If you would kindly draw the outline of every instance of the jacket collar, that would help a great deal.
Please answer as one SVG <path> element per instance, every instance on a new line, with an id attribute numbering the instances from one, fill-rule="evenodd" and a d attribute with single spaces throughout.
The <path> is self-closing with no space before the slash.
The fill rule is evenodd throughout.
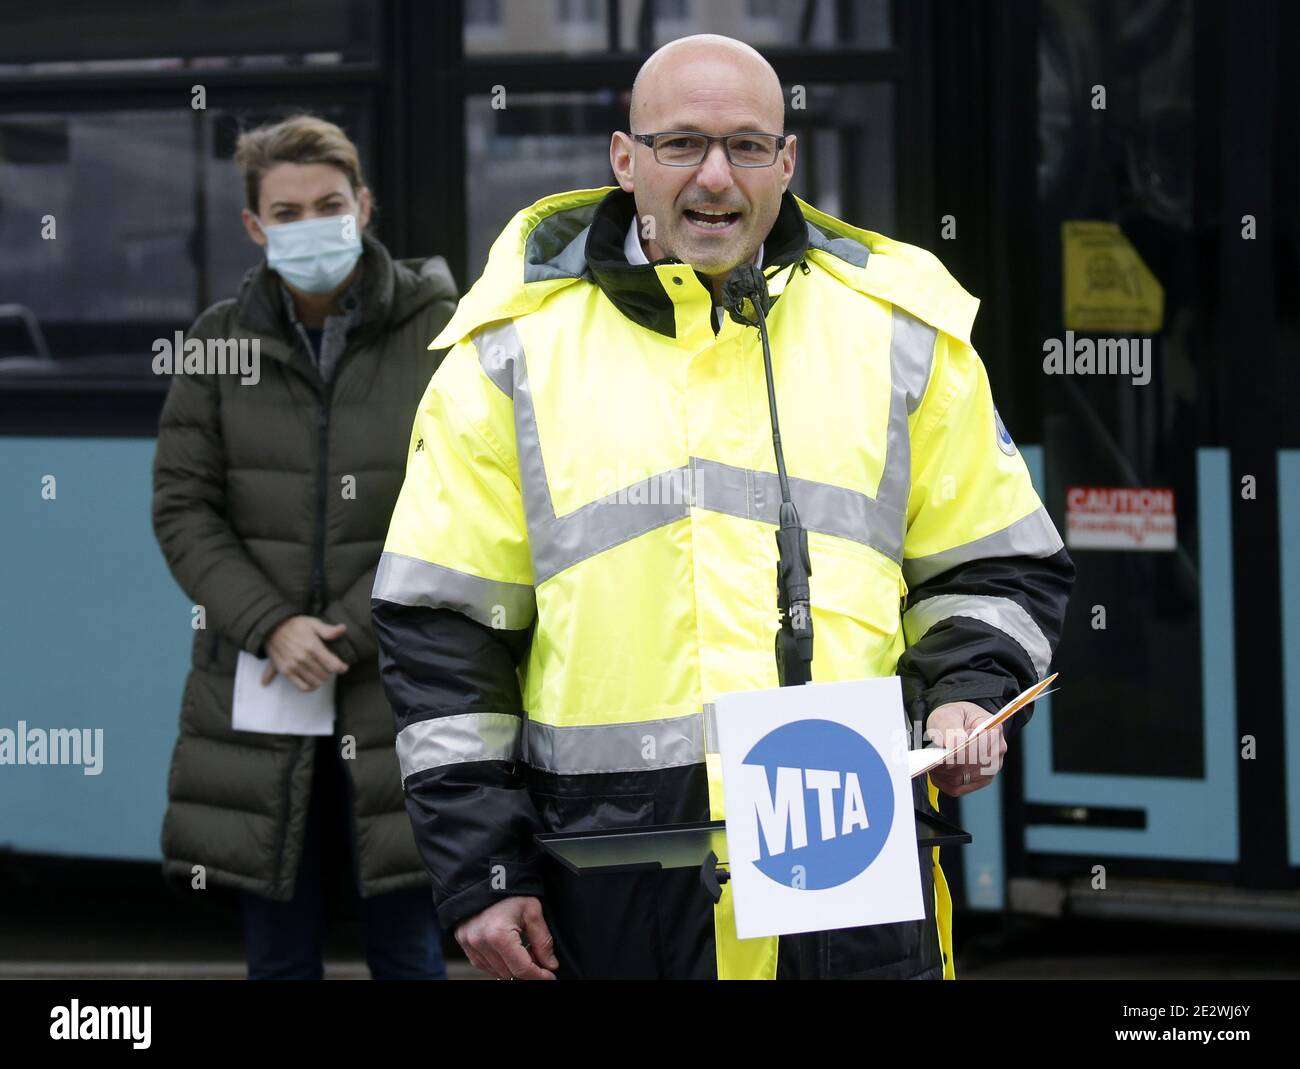
<path id="1" fill-rule="evenodd" d="M 493 244 L 484 271 L 429 348 L 442 349 L 470 338 L 486 324 L 530 315 L 568 287 L 586 283 L 600 286 L 622 314 L 631 314 L 639 323 L 658 323 L 670 337 L 675 335 L 665 313 L 662 284 L 657 291 L 645 274 L 672 274 L 663 264 L 632 267 L 622 253 L 621 242 L 634 210 L 631 197 L 613 186 L 596 189 L 573 190 L 545 197 L 517 212 Z M 765 269 L 774 296 L 791 277 L 791 272 L 775 272 L 768 266 L 779 261 L 796 262 L 861 294 L 894 306 L 964 343 L 969 343 L 969 333 L 979 302 L 965 291 L 930 252 L 835 219 L 786 192 L 777 222 L 765 241 Z M 790 232 L 792 208 L 803 214 L 804 234 L 779 240 Z M 593 223 L 600 210 L 602 232 L 593 236 Z"/>
<path id="2" fill-rule="evenodd" d="M 457 289 L 443 256 L 394 260 L 381 242 L 363 233 L 359 273 L 347 292 L 356 302 L 356 308 L 348 314 L 354 326 L 348 346 L 366 344 L 385 331 L 395 328 L 434 301 L 456 301 Z M 292 362 L 296 347 L 292 341 L 295 331 L 283 303 L 283 284 L 264 261 L 245 275 L 236 302 L 237 329 L 262 340 L 262 351 L 278 360 Z"/>
<path id="3" fill-rule="evenodd" d="M 341 316 L 347 323 L 346 329 L 350 332 L 362 323 L 362 309 L 360 295 L 364 275 L 359 275 L 338 298 L 337 303 L 341 311 Z M 292 294 L 286 285 L 281 281 L 279 288 L 284 315 L 291 329 L 296 332 L 301 326 Z"/>
<path id="4" fill-rule="evenodd" d="M 601 200 L 592 218 L 585 246 L 586 272 L 621 313 L 646 328 L 669 337 L 676 337 L 674 305 L 654 265 L 681 262 L 668 258 L 645 264 L 630 264 L 624 250 L 624 242 L 636 210 L 634 196 L 617 187 Z M 764 240 L 764 268 L 787 266 L 802 259 L 808 248 L 808 229 L 795 197 L 787 191 L 783 195 L 777 218 Z"/>
<path id="5" fill-rule="evenodd" d="M 284 309 L 280 277 L 263 262 L 245 274 L 237 300 L 237 320 L 241 327 L 268 340 L 274 340 L 291 349 L 292 325 Z M 394 285 L 394 265 L 383 244 L 364 233 L 362 239 L 363 248 L 358 276 L 349 290 L 357 299 L 356 322 L 360 325 L 382 325 L 387 319 L 393 301 Z"/>

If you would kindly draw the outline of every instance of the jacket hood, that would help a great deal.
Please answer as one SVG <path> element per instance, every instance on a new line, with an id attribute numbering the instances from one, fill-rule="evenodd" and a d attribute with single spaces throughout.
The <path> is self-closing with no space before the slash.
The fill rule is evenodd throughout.
<path id="1" fill-rule="evenodd" d="M 383 244 L 368 234 L 363 234 L 359 295 L 362 310 L 359 329 L 367 333 L 396 327 L 434 301 L 456 300 L 457 290 L 446 261 L 442 256 L 393 260 Z M 245 274 L 237 300 L 237 320 L 240 326 L 254 334 L 278 339 L 290 348 L 289 327 L 284 315 L 278 276 L 263 262 Z"/>
<path id="2" fill-rule="evenodd" d="M 630 265 L 622 253 L 622 241 L 635 209 L 634 198 L 616 186 L 560 193 L 542 199 L 516 214 L 493 244 L 483 273 L 460 303 L 454 316 L 428 347 L 435 350 L 457 344 L 488 323 L 523 316 L 537 309 L 553 294 L 580 281 L 598 285 L 622 313 L 648 329 L 673 336 L 671 312 L 665 320 L 664 306 L 671 304 L 652 265 Z M 941 331 L 967 343 L 978 305 L 930 252 L 851 225 L 818 210 L 787 191 L 777 219 L 765 242 L 764 274 L 773 280 L 786 266 L 806 260 L 821 267 L 852 288 L 895 305 Z"/>

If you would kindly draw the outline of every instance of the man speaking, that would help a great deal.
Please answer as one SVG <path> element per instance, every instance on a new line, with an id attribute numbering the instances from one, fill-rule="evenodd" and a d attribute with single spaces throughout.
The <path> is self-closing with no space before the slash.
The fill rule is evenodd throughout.
<path id="1" fill-rule="evenodd" d="M 729 884 L 715 907 L 694 870 L 576 877 L 539 857 L 533 834 L 709 820 L 723 816 L 719 764 L 706 747 L 703 708 L 720 693 L 776 687 L 776 528 L 781 501 L 760 332 L 725 309 L 724 286 L 737 268 L 758 268 L 766 285 L 772 371 L 789 495 L 806 530 L 811 571 L 812 679 L 818 683 L 899 674 L 909 715 L 931 737 L 965 733 L 1046 672 L 1059 632 L 1074 569 L 993 406 L 985 371 L 969 340 L 976 304 L 929 253 L 841 223 L 787 193 L 797 158 L 776 73 L 749 45 L 704 34 L 671 42 L 648 59 L 633 88 L 629 131 L 612 134 L 611 163 L 620 187 L 556 194 L 518 213 L 492 247 L 487 268 L 431 348 L 453 347 L 423 396 L 372 602 L 385 688 L 395 713 L 406 802 L 442 919 L 478 968 L 501 979 L 595 978 L 952 977 L 950 904 L 936 850 L 920 852 L 925 920 L 788 937 L 737 941 Z M 997 773 L 1007 744 L 995 728 L 991 750 L 916 782 L 917 805 L 981 788 Z"/>

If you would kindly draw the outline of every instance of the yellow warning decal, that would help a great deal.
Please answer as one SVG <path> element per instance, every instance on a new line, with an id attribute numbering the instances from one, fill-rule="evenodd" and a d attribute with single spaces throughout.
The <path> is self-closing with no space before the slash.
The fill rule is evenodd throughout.
<path id="1" fill-rule="evenodd" d="M 1109 222 L 1075 220 L 1062 223 L 1064 325 L 1068 329 L 1096 333 L 1132 332 L 1154 334 L 1160 331 L 1163 323 L 1164 289 L 1117 225 Z"/>

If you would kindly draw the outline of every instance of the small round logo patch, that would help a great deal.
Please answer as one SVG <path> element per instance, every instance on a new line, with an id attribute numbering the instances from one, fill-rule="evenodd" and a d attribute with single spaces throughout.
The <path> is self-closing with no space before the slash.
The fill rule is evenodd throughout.
<path id="1" fill-rule="evenodd" d="M 1002 452 L 1009 456 L 1015 455 L 1017 450 L 1014 442 L 995 407 L 995 415 L 996 433 L 998 445 Z"/>

